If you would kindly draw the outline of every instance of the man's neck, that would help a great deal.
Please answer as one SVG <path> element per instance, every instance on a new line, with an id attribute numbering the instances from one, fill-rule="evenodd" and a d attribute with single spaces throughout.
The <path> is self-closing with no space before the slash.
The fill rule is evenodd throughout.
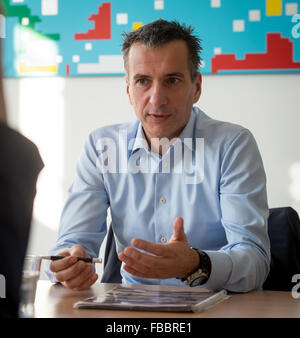
<path id="1" fill-rule="evenodd" d="M 148 140 L 148 142 L 151 152 L 158 154 L 161 156 L 163 156 L 175 142 L 177 138 L 172 138 L 170 141 L 168 138 L 164 137 L 165 138 L 151 138 L 150 145 Z"/>

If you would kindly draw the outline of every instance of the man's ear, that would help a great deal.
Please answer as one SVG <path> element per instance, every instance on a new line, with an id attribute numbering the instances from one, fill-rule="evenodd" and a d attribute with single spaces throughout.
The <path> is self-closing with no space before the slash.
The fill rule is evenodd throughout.
<path id="1" fill-rule="evenodd" d="M 198 101 L 201 95 L 202 89 L 202 76 L 200 72 L 197 72 L 197 73 L 195 81 L 195 86 L 194 103 L 196 103 Z"/>
<path id="2" fill-rule="evenodd" d="M 126 92 L 128 96 L 130 104 L 132 104 L 130 93 L 130 88 L 129 90 L 130 85 L 128 76 L 127 74 L 125 78 L 126 82 Z"/>

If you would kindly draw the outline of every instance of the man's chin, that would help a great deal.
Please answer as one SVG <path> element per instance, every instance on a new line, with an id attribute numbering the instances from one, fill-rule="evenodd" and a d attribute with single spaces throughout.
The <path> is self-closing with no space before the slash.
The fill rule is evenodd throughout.
<path id="1" fill-rule="evenodd" d="M 165 138 L 169 139 L 169 134 L 165 131 L 167 130 L 151 130 L 151 140 L 152 138 L 159 139 Z"/>

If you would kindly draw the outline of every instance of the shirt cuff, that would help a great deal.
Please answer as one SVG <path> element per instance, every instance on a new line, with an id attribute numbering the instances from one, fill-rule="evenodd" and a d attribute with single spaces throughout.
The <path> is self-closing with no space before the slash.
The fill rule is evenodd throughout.
<path id="1" fill-rule="evenodd" d="M 211 261 L 211 273 L 209 278 L 206 283 L 200 286 L 206 288 L 213 290 L 220 290 L 224 288 L 231 275 L 233 265 L 231 260 L 229 256 L 225 253 L 220 251 L 213 251 L 203 250 L 209 257 Z"/>

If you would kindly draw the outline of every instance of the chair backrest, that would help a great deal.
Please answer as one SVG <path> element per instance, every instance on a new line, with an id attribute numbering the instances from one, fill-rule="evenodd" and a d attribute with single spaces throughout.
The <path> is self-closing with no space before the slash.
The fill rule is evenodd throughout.
<path id="1" fill-rule="evenodd" d="M 121 266 L 121 262 L 118 258 L 117 253 L 112 224 L 111 224 L 108 231 L 105 250 L 104 259 L 104 268 L 103 275 L 101 281 L 103 283 L 120 283 L 122 282 L 122 278 L 120 272 Z"/>
<path id="2" fill-rule="evenodd" d="M 293 286 L 292 277 L 295 274 L 300 273 L 300 223 L 298 214 L 292 207 L 283 207 L 281 208 L 271 208 L 268 221 L 268 230 L 271 246 L 271 264 L 269 274 L 263 286 L 263 289 L 268 290 L 272 290 L 291 291 Z M 120 273 L 121 263 L 117 257 L 116 248 L 112 226 L 110 225 L 108 232 L 104 261 L 104 270 L 101 282 L 112 283 L 121 283 L 122 278 Z"/>
<path id="3" fill-rule="evenodd" d="M 300 273 L 300 223 L 298 214 L 292 207 L 283 207 L 281 208 L 271 208 L 268 221 L 268 233 L 270 238 L 271 252 L 271 262 L 269 274 L 263 286 L 263 289 L 268 290 L 290 291 L 294 285 L 292 282 L 292 275 Z"/>

